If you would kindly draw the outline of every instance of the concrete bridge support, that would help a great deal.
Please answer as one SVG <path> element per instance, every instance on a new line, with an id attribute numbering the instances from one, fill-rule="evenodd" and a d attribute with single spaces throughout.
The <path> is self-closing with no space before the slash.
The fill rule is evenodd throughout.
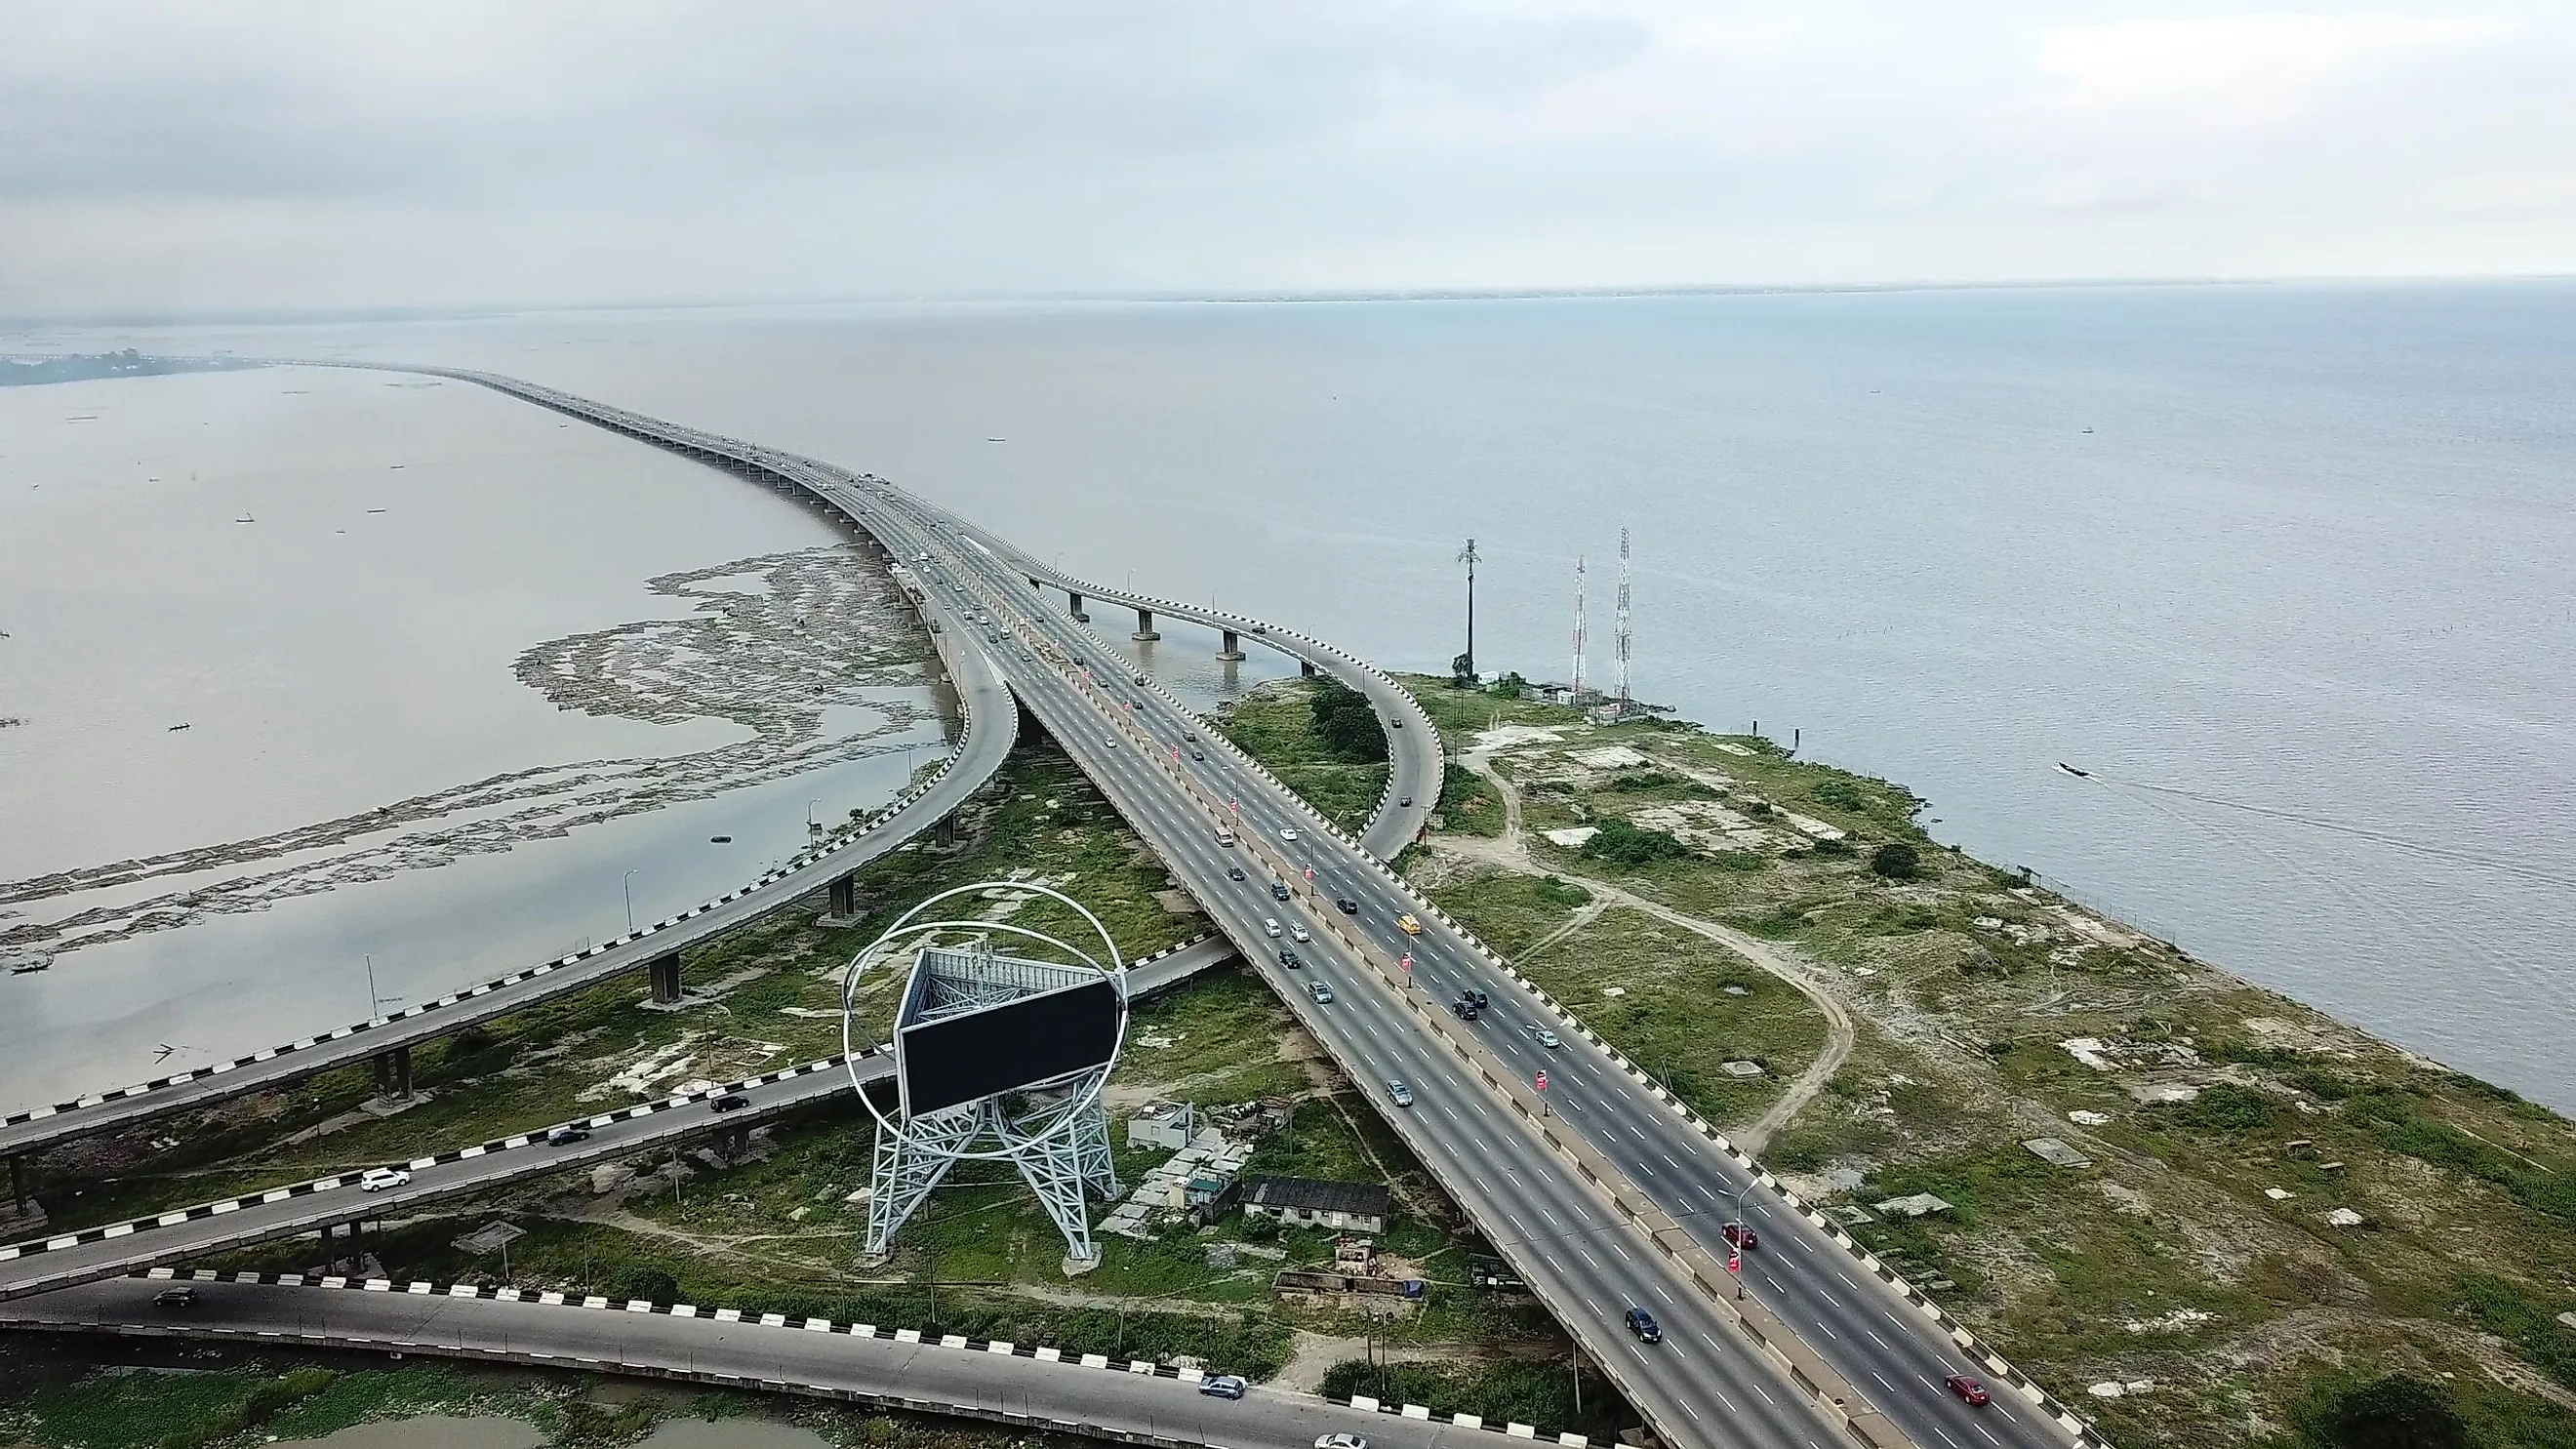
<path id="1" fill-rule="evenodd" d="M 1240 646 L 1238 632 L 1233 629 L 1221 630 L 1221 648 L 1216 657 L 1219 661 L 1230 662 L 1240 662 L 1246 657 Z"/>
<path id="2" fill-rule="evenodd" d="M 858 914 L 856 880 L 854 872 L 836 878 L 829 883 L 829 916 L 846 919 L 855 918 Z"/>
<path id="3" fill-rule="evenodd" d="M 680 956 L 676 951 L 653 959 L 648 966 L 651 983 L 651 1001 L 665 1005 L 677 1004 L 682 998 L 683 992 Z"/>
<path id="4" fill-rule="evenodd" d="M 1136 610 L 1137 620 L 1137 628 L 1131 636 L 1134 641 L 1147 642 L 1158 640 L 1160 636 L 1154 627 L 1155 619 L 1152 611 L 1140 607 Z"/>
<path id="5" fill-rule="evenodd" d="M 1301 677 L 1310 678 L 1315 677 L 1319 672 L 1311 660 L 1300 659 L 1299 668 Z"/>
<path id="6" fill-rule="evenodd" d="M 412 1063 L 410 1046 L 402 1044 L 372 1058 L 375 1082 L 380 1095 L 397 1099 L 410 1097 L 412 1090 Z"/>
<path id="7" fill-rule="evenodd" d="M 1068 591 L 1070 617 L 1079 622 L 1088 622 L 1089 617 L 1083 606 L 1085 598 L 1080 593 Z"/>
<path id="8" fill-rule="evenodd" d="M 9 1165 L 13 1208 L 23 1212 L 35 1187 L 35 1175 L 33 1165 L 24 1155 L 13 1155 L 8 1159 Z"/>

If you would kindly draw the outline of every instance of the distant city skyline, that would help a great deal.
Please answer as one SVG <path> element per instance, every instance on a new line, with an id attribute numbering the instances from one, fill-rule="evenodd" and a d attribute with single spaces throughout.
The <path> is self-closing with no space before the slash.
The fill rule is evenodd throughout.
<path id="1" fill-rule="evenodd" d="M 111 2 L 19 12 L 0 78 L 0 318 L 1039 296 L 1275 296 L 2206 279 L 2473 276 L 2576 273 L 2576 121 L 2563 80 L 2576 72 L 2576 13 L 2527 1 L 2278 10 L 2175 3 L 1698 5 L 1676 0 L 1364 1 L 1228 9 L 1160 0 L 823 7 L 457 4 L 403 9 Z"/>

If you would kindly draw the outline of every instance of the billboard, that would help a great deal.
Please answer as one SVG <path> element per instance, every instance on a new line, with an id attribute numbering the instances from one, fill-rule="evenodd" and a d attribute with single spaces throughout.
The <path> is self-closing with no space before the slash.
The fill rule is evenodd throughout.
<path id="1" fill-rule="evenodd" d="M 1116 982 L 1097 975 L 1077 984 L 961 1012 L 900 1022 L 896 1036 L 896 1059 L 903 1111 L 911 1118 L 1110 1063 L 1117 1050 L 1124 1006 Z"/>

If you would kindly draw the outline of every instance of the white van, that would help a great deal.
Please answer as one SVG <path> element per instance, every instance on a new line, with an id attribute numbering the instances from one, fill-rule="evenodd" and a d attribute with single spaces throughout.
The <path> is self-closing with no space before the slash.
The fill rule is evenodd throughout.
<path id="1" fill-rule="evenodd" d="M 1282 926 L 1274 919 L 1265 918 L 1262 924 L 1266 935 L 1274 940 L 1282 935 Z"/>
<path id="2" fill-rule="evenodd" d="M 1237 837 L 1231 829 L 1226 827 L 1219 827 L 1215 833 L 1215 839 L 1221 846 L 1232 847 L 1237 844 Z"/>

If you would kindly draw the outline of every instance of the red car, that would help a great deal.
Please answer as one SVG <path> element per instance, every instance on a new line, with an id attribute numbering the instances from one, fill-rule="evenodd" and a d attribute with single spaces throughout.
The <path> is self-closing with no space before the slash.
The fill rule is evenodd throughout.
<path id="1" fill-rule="evenodd" d="M 1946 1379 L 1946 1386 L 1966 1403 L 1973 1406 L 1982 1406 L 1990 1403 L 1990 1394 L 1976 1379 L 1963 1375 L 1953 1375 Z"/>
<path id="2" fill-rule="evenodd" d="M 1751 1251 L 1759 1248 L 1759 1236 L 1757 1230 L 1739 1221 L 1731 1221 L 1723 1225 L 1722 1232 L 1725 1240 L 1740 1251 Z"/>

